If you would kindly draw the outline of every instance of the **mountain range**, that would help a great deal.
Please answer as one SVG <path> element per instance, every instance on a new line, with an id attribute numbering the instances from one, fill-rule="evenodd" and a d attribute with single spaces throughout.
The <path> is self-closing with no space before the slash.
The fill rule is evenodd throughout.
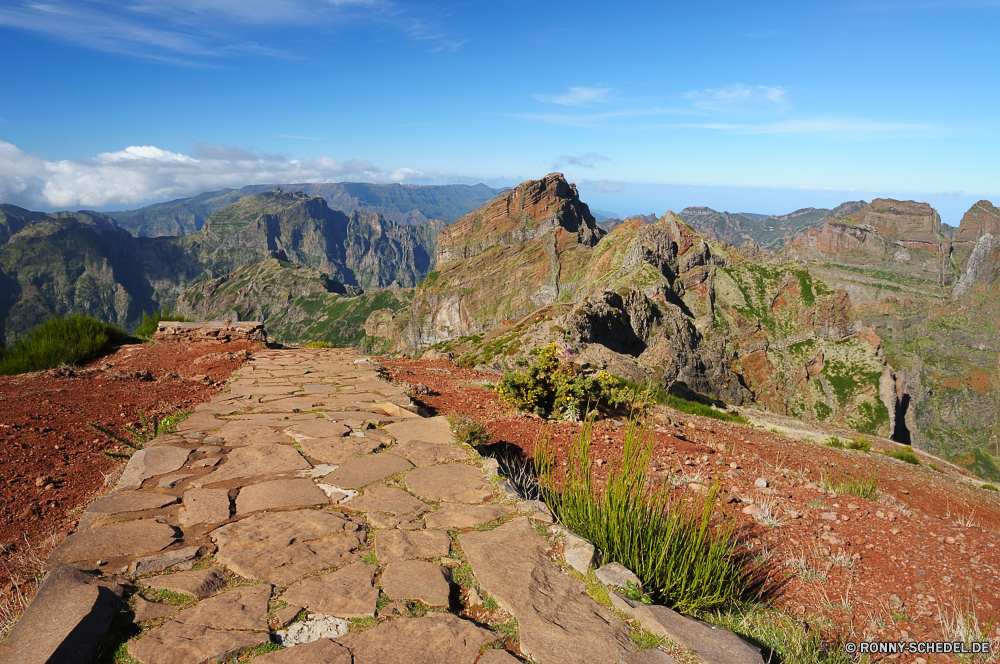
<path id="1" fill-rule="evenodd" d="M 1000 211 L 986 200 L 973 205 L 957 229 L 948 229 L 928 204 L 884 199 L 771 216 L 697 209 L 598 222 L 575 188 L 557 173 L 502 191 L 449 225 L 442 219 L 404 225 L 373 209 L 335 210 L 324 197 L 274 188 L 235 198 L 237 189 L 144 210 L 214 208 L 197 230 L 176 236 L 134 237 L 111 215 L 83 211 L 46 214 L 0 205 L 0 330 L 8 342 L 48 316 L 81 311 L 130 327 L 146 312 L 166 304 L 196 318 L 259 318 L 279 341 L 320 341 L 415 354 L 431 347 L 456 353 L 461 363 L 504 369 L 551 341 L 579 362 L 635 381 L 697 392 L 712 398 L 896 439 L 959 462 L 984 477 L 1000 481 L 997 468 L 1000 391 Z M 396 201 L 395 214 L 427 216 L 412 201 Z M 339 185 L 330 191 L 366 191 Z"/>
<path id="2" fill-rule="evenodd" d="M 433 219 L 439 219 L 449 223 L 492 199 L 500 192 L 483 184 L 426 186 L 390 184 L 348 183 L 303 183 L 250 185 L 237 189 L 224 189 L 144 207 L 140 209 L 107 213 L 123 228 L 138 237 L 152 237 L 172 235 L 186 235 L 200 230 L 207 219 L 220 210 L 246 196 L 259 194 L 275 190 L 301 192 L 313 197 L 322 197 L 331 209 L 349 214 L 356 210 L 376 212 L 401 225 L 422 225 Z"/>

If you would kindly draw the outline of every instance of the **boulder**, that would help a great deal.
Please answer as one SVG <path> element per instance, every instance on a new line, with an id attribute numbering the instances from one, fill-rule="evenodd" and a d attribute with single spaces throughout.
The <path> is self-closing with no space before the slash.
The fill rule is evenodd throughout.
<path id="1" fill-rule="evenodd" d="M 122 587 L 116 583 L 100 581 L 66 565 L 57 565 L 46 577 L 28 607 L 0 645 L 0 662 L 15 664 L 73 664 L 92 661 L 100 642 L 111 623 L 122 595 Z"/>

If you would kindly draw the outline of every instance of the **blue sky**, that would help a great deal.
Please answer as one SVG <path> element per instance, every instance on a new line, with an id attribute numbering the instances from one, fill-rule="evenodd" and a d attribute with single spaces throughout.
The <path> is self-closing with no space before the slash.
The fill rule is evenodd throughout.
<path id="1" fill-rule="evenodd" d="M 122 209 L 226 186 L 282 181 L 477 182 L 505 186 L 559 169 L 580 185 L 582 197 L 595 208 L 630 214 L 703 204 L 727 210 L 775 213 L 878 196 L 927 200 L 952 224 L 980 197 L 1000 202 L 1000 2 L 705 2 L 701 3 L 393 2 L 378 0 L 47 0 L 0 0 L 0 200 L 38 209 L 77 208 Z"/>

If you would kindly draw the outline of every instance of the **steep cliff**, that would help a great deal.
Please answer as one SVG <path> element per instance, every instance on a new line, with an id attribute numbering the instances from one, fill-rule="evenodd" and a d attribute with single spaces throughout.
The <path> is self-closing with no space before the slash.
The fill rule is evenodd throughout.
<path id="1" fill-rule="evenodd" d="M 938 214 L 925 204 L 874 201 L 870 208 L 846 218 L 828 220 L 821 230 L 809 229 L 782 252 L 787 257 L 807 264 L 810 272 L 829 287 L 850 293 L 850 316 L 864 326 L 872 326 L 878 331 L 886 358 L 899 377 L 900 402 L 896 425 L 896 438 L 949 458 L 968 460 L 976 448 L 997 454 L 998 404 L 1000 400 L 1000 337 L 996 326 L 1000 309 L 1000 286 L 997 282 L 1000 255 L 996 209 L 987 200 L 975 204 L 964 217 L 953 242 L 941 232 Z"/>

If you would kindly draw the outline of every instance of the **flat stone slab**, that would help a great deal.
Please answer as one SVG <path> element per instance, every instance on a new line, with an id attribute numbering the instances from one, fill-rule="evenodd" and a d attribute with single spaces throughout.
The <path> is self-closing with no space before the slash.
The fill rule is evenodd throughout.
<path id="1" fill-rule="evenodd" d="M 159 552 L 174 542 L 176 537 L 174 530 L 171 526 L 147 519 L 116 523 L 92 529 L 81 530 L 70 535 L 54 550 L 45 563 L 45 569 L 50 569 L 60 563 L 76 563 L 86 561 L 106 560 L 118 557 L 135 557 Z"/>
<path id="2" fill-rule="evenodd" d="M 417 440 L 432 443 L 447 444 L 454 443 L 454 435 L 451 430 L 451 425 L 446 416 L 439 416 L 428 418 L 415 418 L 387 425 L 382 428 L 396 439 L 399 445 L 410 441 Z"/>
<path id="3" fill-rule="evenodd" d="M 497 649 L 489 649 L 479 659 L 477 664 L 520 664 L 520 660 L 517 659 L 505 650 Z"/>
<path id="4" fill-rule="evenodd" d="M 669 639 L 681 647 L 694 651 L 702 661 L 708 664 L 764 664 L 760 649 L 744 640 L 733 632 L 725 628 L 711 625 L 692 617 L 682 615 L 662 605 L 648 605 L 613 592 L 609 595 L 615 607 L 637 620 L 644 629 L 652 634 Z"/>
<path id="5" fill-rule="evenodd" d="M 325 492 L 308 479 L 288 479 L 270 481 L 243 487 L 237 497 L 236 502 L 236 515 L 241 515 L 264 510 L 329 504 L 330 500 Z"/>
<path id="6" fill-rule="evenodd" d="M 438 511 L 424 515 L 424 521 L 429 528 L 442 529 L 458 529 L 475 527 L 501 518 L 514 511 L 510 506 L 502 505 L 470 505 L 458 503 L 444 503 Z"/>
<path id="7" fill-rule="evenodd" d="M 129 567 L 129 573 L 136 576 L 163 571 L 171 567 L 186 564 L 198 557 L 200 550 L 200 546 L 190 546 L 134 559 Z"/>
<path id="8" fill-rule="evenodd" d="M 272 444 L 257 444 L 237 448 L 230 452 L 226 463 L 207 475 L 191 482 L 192 486 L 201 487 L 230 480 L 307 469 L 312 466 L 290 445 Z"/>
<path id="9" fill-rule="evenodd" d="M 312 642 L 260 655 L 253 660 L 256 664 L 352 664 L 352 659 L 349 649 L 327 638 L 322 638 Z"/>
<path id="10" fill-rule="evenodd" d="M 413 467 L 411 463 L 403 458 L 388 454 L 375 454 L 350 461 L 328 475 L 324 478 L 324 482 L 341 488 L 358 489 L 381 479 L 386 478 Z"/>
<path id="11" fill-rule="evenodd" d="M 299 445 L 303 454 L 324 464 L 342 464 L 352 459 L 372 453 L 381 446 L 381 442 L 373 438 L 349 436 L 351 437 L 317 439 L 302 439 Z"/>
<path id="12" fill-rule="evenodd" d="M 375 533 L 376 554 L 378 561 L 382 564 L 399 560 L 445 557 L 449 554 L 451 541 L 447 533 L 443 531 L 380 530 Z"/>
<path id="13" fill-rule="evenodd" d="M 172 615 L 179 611 L 179 607 L 168 604 L 155 602 L 151 602 L 141 597 L 135 597 L 134 601 L 133 616 L 133 622 L 142 622 Z"/>
<path id="14" fill-rule="evenodd" d="M 619 563 L 615 562 L 611 562 L 602 566 L 595 571 L 596 577 L 604 584 L 612 587 L 627 590 L 630 583 L 636 588 L 642 588 L 641 580 L 631 571 Z"/>
<path id="15" fill-rule="evenodd" d="M 448 570 L 440 565 L 418 560 L 407 560 L 390 563 L 381 577 L 381 584 L 386 595 L 393 599 L 417 600 L 431 606 L 449 606 L 450 584 Z"/>
<path id="16" fill-rule="evenodd" d="M 203 601 L 177 615 L 173 620 L 188 626 L 198 625 L 221 630 L 243 630 L 268 631 L 267 610 L 272 587 L 269 583 L 238 587 Z"/>
<path id="17" fill-rule="evenodd" d="M 234 447 L 266 443 L 279 444 L 291 444 L 295 441 L 290 437 L 266 425 L 257 423 L 241 421 L 233 421 L 225 424 L 217 434 L 225 440 L 227 446 Z"/>
<path id="18" fill-rule="evenodd" d="M 161 478 L 157 485 L 157 488 L 172 488 L 180 484 L 184 480 L 195 475 L 191 473 L 179 474 L 171 475 Z"/>
<path id="19" fill-rule="evenodd" d="M 188 595 L 198 599 L 203 599 L 214 595 L 223 589 L 226 583 L 222 568 L 215 567 L 197 570 L 185 571 L 149 578 L 142 581 L 142 585 L 155 589 L 171 591 Z"/>
<path id="20" fill-rule="evenodd" d="M 547 556 L 548 542 L 538 534 L 523 516 L 488 532 L 472 532 L 461 535 L 459 541 L 481 586 L 507 611 L 517 619 L 520 632 L 520 647 L 523 654 L 538 664 L 572 664 L 585 661 L 597 664 L 615 664 L 634 650 L 627 626 L 613 617 L 610 612 L 588 596 L 582 583 L 560 572 Z"/>
<path id="21" fill-rule="evenodd" d="M 155 476 L 174 472 L 182 467 L 190 454 L 189 450 L 169 445 L 159 445 L 144 448 L 139 450 L 132 455 L 123 473 L 116 486 L 117 490 L 138 489 L 145 480 Z"/>
<path id="22" fill-rule="evenodd" d="M 348 506 L 352 509 L 364 512 L 378 512 L 393 515 L 410 515 L 417 516 L 429 510 L 432 507 L 404 490 L 379 484 L 375 484 L 367 488 L 363 494 L 351 500 Z"/>
<path id="23" fill-rule="evenodd" d="M 354 562 L 335 572 L 309 578 L 288 588 L 280 598 L 285 602 L 303 606 L 311 611 L 341 618 L 356 618 L 375 615 L 376 605 L 379 593 L 372 583 L 376 567 L 363 562 Z"/>
<path id="24" fill-rule="evenodd" d="M 346 436 L 351 432 L 350 427 L 339 422 L 335 422 L 324 418 L 312 418 L 314 419 L 297 422 L 287 430 L 288 434 L 295 437 L 302 436 L 318 439 L 327 438 L 334 438 Z"/>
<path id="25" fill-rule="evenodd" d="M 284 586 L 311 574 L 351 562 L 359 557 L 358 549 L 366 543 L 366 533 L 363 525 L 346 517 L 342 513 L 323 510 L 300 510 L 288 512 L 264 513 L 251 516 L 237 522 L 222 526 L 211 533 L 219 548 L 216 558 L 242 577 L 269 581 L 277 585 Z"/>
<path id="26" fill-rule="evenodd" d="M 450 464 L 452 465 L 435 466 L 417 469 L 407 474 L 405 482 L 408 489 L 415 494 L 437 502 L 481 503 L 493 496 L 489 482 L 478 468 L 463 464 Z"/>
<path id="27" fill-rule="evenodd" d="M 178 502 L 178 498 L 170 495 L 135 491 L 116 491 L 99 499 L 87 508 L 86 513 L 107 515 L 128 512 L 134 512 L 161 508 Z"/>
<path id="28" fill-rule="evenodd" d="M 228 489 L 202 489 L 189 489 L 183 493 L 183 506 L 179 516 L 179 521 L 182 526 L 190 526 L 203 523 L 210 524 L 222 523 L 230 518 L 230 502 Z"/>
<path id="29" fill-rule="evenodd" d="M 372 629 L 342 637 L 336 640 L 350 649 L 354 656 L 354 664 L 383 664 L 395 662 L 410 664 L 472 664 L 476 661 L 483 646 L 497 640 L 501 634 L 483 629 L 470 622 L 448 613 L 432 613 L 419 618 L 399 618 L 381 624 Z"/>
<path id="30" fill-rule="evenodd" d="M 0 662 L 15 664 L 47 664 L 51 662 L 88 662 L 92 660 L 99 644 L 113 619 L 122 594 L 122 588 L 117 584 L 100 581 L 66 565 L 59 565 L 48 574 L 28 607 L 0 645 Z"/>
<path id="31" fill-rule="evenodd" d="M 622 660 L 622 664 L 675 664 L 675 660 L 668 654 L 658 649 L 654 648 L 633 653 Z M 482 659 L 479 663 L 482 664 Z"/>
<path id="32" fill-rule="evenodd" d="M 459 445 L 434 443 L 420 440 L 412 440 L 396 445 L 392 450 L 393 454 L 403 457 L 418 467 L 424 467 L 439 464 L 465 460 L 469 458 L 468 452 Z"/>
<path id="33" fill-rule="evenodd" d="M 238 631 L 222 631 L 209 628 L 202 625 L 188 625 L 171 620 L 164 625 L 150 632 L 140 639 L 128 642 L 128 653 L 144 664 L 179 664 L 204 663 L 221 661 L 231 654 L 243 649 L 263 645 L 271 640 L 266 632 Z"/>

